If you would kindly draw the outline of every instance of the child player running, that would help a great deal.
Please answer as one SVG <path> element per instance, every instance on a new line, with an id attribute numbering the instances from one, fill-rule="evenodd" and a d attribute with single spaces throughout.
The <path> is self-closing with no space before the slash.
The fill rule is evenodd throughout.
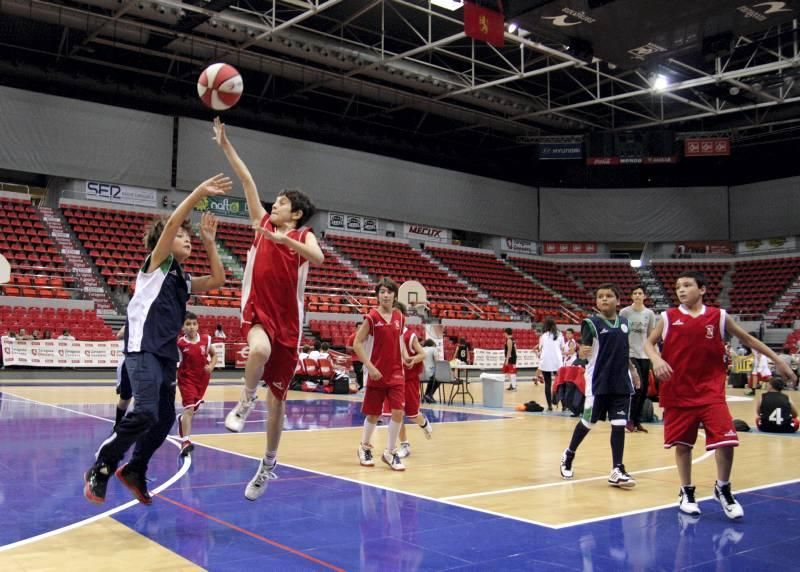
<path id="1" fill-rule="evenodd" d="M 794 382 L 797 378 L 788 366 L 767 346 L 747 333 L 724 310 L 705 305 L 703 299 L 706 292 L 706 278 L 698 272 L 688 271 L 677 276 L 675 288 L 680 305 L 664 312 L 645 344 L 645 350 L 652 363 L 655 376 L 661 381 L 659 403 L 664 409 L 664 448 L 675 447 L 675 458 L 680 480 L 679 511 L 697 517 L 701 512 L 695 498 L 695 486 L 692 482 L 692 450 L 697 438 L 698 429 L 701 423 L 705 431 L 706 449 L 715 451 L 717 478 L 714 487 L 714 494 L 728 518 L 737 519 L 743 516 L 743 509 L 732 493 L 730 480 L 734 454 L 734 447 L 738 446 L 738 438 L 726 401 L 725 389 L 727 374 L 724 358 L 726 332 L 736 336 L 743 344 L 772 358 L 783 377 Z M 663 339 L 663 347 L 660 356 L 654 345 Z"/>
<path id="2" fill-rule="evenodd" d="M 194 448 L 190 439 L 193 417 L 203 402 L 203 398 L 209 384 L 211 375 L 217 362 L 217 356 L 209 334 L 199 334 L 198 316 L 191 312 L 187 312 L 185 318 L 183 327 L 184 335 L 178 339 L 178 346 L 180 354 L 180 361 L 177 373 L 177 382 L 184 410 L 177 418 L 179 434 L 181 441 L 180 457 L 184 457 L 191 453 Z"/>
<path id="3" fill-rule="evenodd" d="M 269 389 L 267 397 L 266 450 L 255 475 L 246 486 L 245 497 L 252 502 L 265 493 L 269 480 L 277 478 L 275 471 L 277 454 L 283 427 L 286 396 L 297 364 L 304 314 L 304 293 L 309 264 L 323 264 L 324 256 L 313 233 L 305 225 L 316 211 L 310 199 L 299 190 L 285 189 L 278 193 L 269 213 L 262 205 L 253 177 L 227 137 L 224 126 L 217 117 L 214 121 L 214 136 L 242 184 L 254 230 L 256 235 L 248 254 L 242 286 L 241 313 L 242 332 L 247 338 L 249 352 L 245 368 L 244 386 L 238 403 L 225 419 L 225 426 L 229 431 L 240 432 L 257 400 L 257 387 L 260 380 L 264 380 Z"/>

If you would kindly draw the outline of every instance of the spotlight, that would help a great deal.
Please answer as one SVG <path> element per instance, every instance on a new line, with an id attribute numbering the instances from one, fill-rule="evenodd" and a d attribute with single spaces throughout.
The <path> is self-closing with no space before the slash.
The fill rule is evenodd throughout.
<path id="1" fill-rule="evenodd" d="M 657 74 L 653 80 L 652 86 L 655 91 L 662 91 L 666 89 L 670 84 L 669 80 L 665 75 L 661 74 Z"/>
<path id="2" fill-rule="evenodd" d="M 740 88 L 737 86 L 733 86 L 729 88 L 729 93 L 734 96 L 739 94 L 740 92 Z"/>
<path id="3" fill-rule="evenodd" d="M 512 22 L 508 24 L 508 32 L 513 34 L 513 33 L 517 31 L 518 27 L 518 26 L 516 23 Z"/>

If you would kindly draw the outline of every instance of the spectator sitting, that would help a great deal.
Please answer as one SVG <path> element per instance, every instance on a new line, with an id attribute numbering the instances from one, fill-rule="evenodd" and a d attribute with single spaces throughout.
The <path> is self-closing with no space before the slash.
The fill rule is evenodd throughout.
<path id="1" fill-rule="evenodd" d="M 320 345 L 320 349 L 318 357 L 315 359 L 329 359 L 329 352 L 330 346 L 328 342 L 324 342 Z"/>
<path id="2" fill-rule="evenodd" d="M 28 334 L 25 328 L 20 328 L 19 333 L 17 337 L 18 340 L 23 341 L 30 340 L 34 339 L 32 335 Z"/>
<path id="3" fill-rule="evenodd" d="M 6 337 L 17 339 L 17 333 L 13 330 L 9 330 L 5 336 Z"/>
<path id="4" fill-rule="evenodd" d="M 780 377 L 772 377 L 769 381 L 766 393 L 758 396 L 755 401 L 756 419 L 756 424 L 760 431 L 780 433 L 795 433 L 800 425 L 797 410 L 790 398 L 783 393 L 784 383 Z"/>
<path id="5" fill-rule="evenodd" d="M 314 343 L 314 349 L 309 353 L 308 357 L 311 359 L 318 360 L 320 356 L 321 343 L 319 339 L 317 339 Z"/>
<path id="6" fill-rule="evenodd" d="M 61 335 L 56 339 L 61 340 L 67 340 L 74 341 L 75 337 L 71 334 L 69 329 L 64 329 Z"/>
<path id="7" fill-rule="evenodd" d="M 43 332 L 41 340 L 42 339 L 45 340 L 49 340 L 53 339 L 52 336 L 51 330 L 47 329 Z"/>
<path id="8" fill-rule="evenodd" d="M 224 331 L 223 332 L 223 327 L 221 323 L 216 324 L 216 330 L 214 331 L 213 336 L 215 338 L 225 339 L 227 337 Z"/>
<path id="9" fill-rule="evenodd" d="M 40 331 L 38 329 L 34 329 L 31 335 L 31 338 L 34 340 L 38 340 L 42 339 Z"/>
<path id="10" fill-rule="evenodd" d="M 299 360 L 301 361 L 306 359 L 309 358 L 309 354 L 311 350 L 311 348 L 309 345 L 305 344 L 306 345 L 303 345 L 300 353 L 299 354 Z"/>

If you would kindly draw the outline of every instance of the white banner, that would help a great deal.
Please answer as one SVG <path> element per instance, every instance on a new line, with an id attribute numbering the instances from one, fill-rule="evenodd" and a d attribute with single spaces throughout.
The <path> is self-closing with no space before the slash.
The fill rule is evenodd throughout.
<path id="1" fill-rule="evenodd" d="M 498 350 L 475 349 L 473 353 L 474 357 L 473 365 L 479 366 L 488 369 L 502 369 L 504 361 L 504 350 Z M 530 349 L 521 349 L 517 348 L 517 368 L 535 368 L 539 366 L 539 361 L 534 350 Z"/>
<path id="2" fill-rule="evenodd" d="M 335 212 L 328 212 L 328 227 L 331 229 L 370 234 L 376 235 L 378 231 L 378 219 L 374 218 Z"/>
<path id="3" fill-rule="evenodd" d="M 536 243 L 532 241 L 520 239 L 510 238 L 501 238 L 501 250 L 506 251 L 524 253 L 533 255 L 537 254 L 536 247 Z"/>
<path id="4" fill-rule="evenodd" d="M 151 189 L 135 187 L 92 181 L 86 181 L 86 197 L 91 200 L 133 205 L 151 207 L 157 207 L 157 194 L 155 190 Z"/>
<path id="5" fill-rule="evenodd" d="M 213 342 L 212 345 L 214 349 L 217 359 L 215 369 L 221 369 L 225 367 L 225 343 L 221 342 Z"/>
<path id="6" fill-rule="evenodd" d="M 760 240 L 758 239 L 739 242 L 736 245 L 736 252 L 740 254 L 744 253 L 763 252 L 778 251 L 795 250 L 797 244 L 796 237 L 792 236 L 788 237 L 782 237 Z"/>
<path id="7" fill-rule="evenodd" d="M 450 242 L 449 230 L 423 225 L 404 223 L 404 233 L 405 237 L 410 238 L 427 241 Z"/>
<path id="8" fill-rule="evenodd" d="M 3 336 L 1 340 L 4 366 L 17 365 L 37 367 L 116 367 L 120 360 L 122 355 L 119 341 L 106 341 L 100 342 L 57 340 L 20 340 Z"/>

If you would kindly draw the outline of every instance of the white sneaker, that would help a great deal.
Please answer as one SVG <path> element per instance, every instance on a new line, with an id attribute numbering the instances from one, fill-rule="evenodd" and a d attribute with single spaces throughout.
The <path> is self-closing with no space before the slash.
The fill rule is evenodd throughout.
<path id="1" fill-rule="evenodd" d="M 425 424 L 422 426 L 420 426 L 424 433 L 427 440 L 433 439 L 432 438 L 432 433 L 433 429 L 432 427 L 432 423 L 426 418 Z"/>
<path id="2" fill-rule="evenodd" d="M 241 397 L 239 401 L 232 411 L 228 413 L 225 419 L 225 428 L 232 432 L 241 432 L 244 427 L 245 421 L 254 408 L 257 401 L 257 394 L 250 398 L 247 397 L 245 388 L 243 388 Z"/>
<path id="3" fill-rule="evenodd" d="M 258 470 L 245 489 L 245 497 L 251 501 L 255 501 L 266 492 L 270 480 L 278 478 L 274 471 L 278 463 L 268 466 L 262 458 Z"/>
<path id="4" fill-rule="evenodd" d="M 366 466 L 371 467 L 375 465 L 372 453 L 372 445 L 363 445 L 363 444 L 359 446 L 358 452 L 358 456 L 361 466 Z"/>
<path id="5" fill-rule="evenodd" d="M 574 460 L 575 454 L 571 452 L 566 448 L 562 454 L 560 465 L 560 473 L 563 479 L 572 479 L 574 474 L 572 466 Z"/>
<path id="6" fill-rule="evenodd" d="M 731 491 L 730 483 L 720 487 L 718 483 L 715 483 L 714 490 L 714 495 L 717 499 L 722 507 L 727 517 L 731 519 L 738 519 L 743 517 L 743 508 L 736 500 Z"/>
<path id="7" fill-rule="evenodd" d="M 382 461 L 388 465 L 392 470 L 397 471 L 404 471 L 405 467 L 397 453 L 392 453 L 385 449 L 382 455 Z"/>
<path id="8" fill-rule="evenodd" d="M 399 447 L 397 451 L 397 456 L 402 459 L 410 456 L 411 454 L 410 443 L 406 442 L 401 442 Z"/>
<path id="9" fill-rule="evenodd" d="M 698 516 L 701 514 L 701 510 L 695 499 L 695 486 L 684 486 L 680 488 L 679 497 L 679 510 L 684 513 L 693 516 Z"/>
<path id="10" fill-rule="evenodd" d="M 623 464 L 621 464 L 613 469 L 608 479 L 609 485 L 621 488 L 632 488 L 636 486 L 636 480 L 627 473 Z"/>

